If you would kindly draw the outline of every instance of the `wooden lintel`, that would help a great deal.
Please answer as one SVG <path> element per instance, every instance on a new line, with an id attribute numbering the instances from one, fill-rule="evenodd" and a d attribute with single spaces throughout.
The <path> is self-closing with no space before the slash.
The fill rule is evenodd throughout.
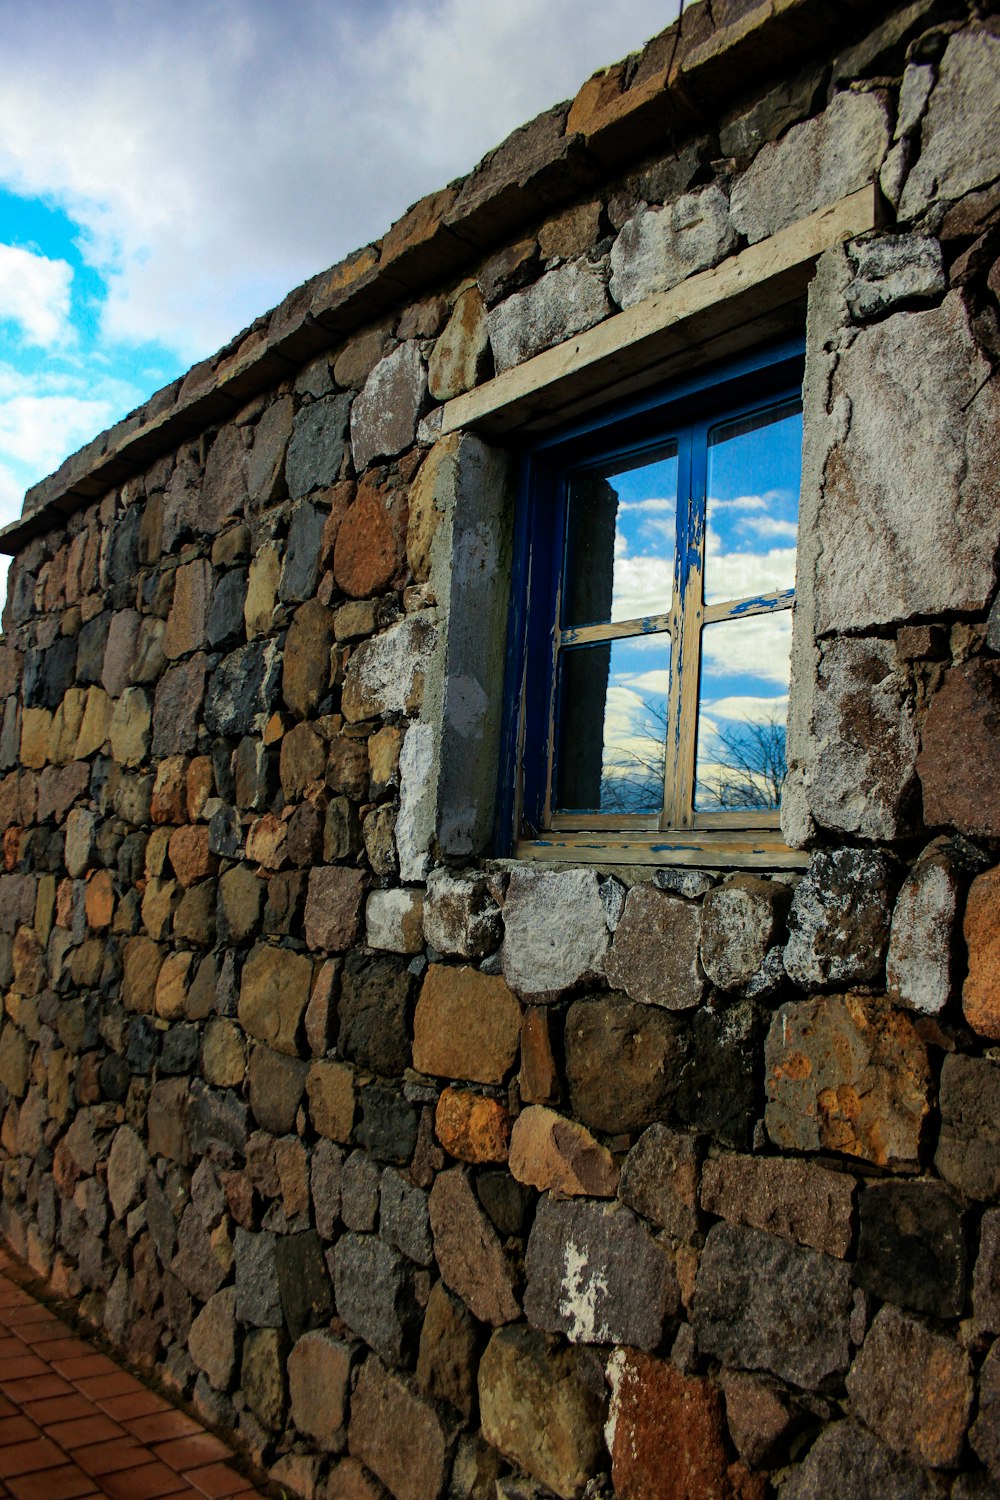
<path id="1" fill-rule="evenodd" d="M 536 429 L 557 418 L 564 421 L 570 413 L 666 376 L 672 364 L 691 349 L 710 349 L 728 335 L 746 337 L 746 333 L 782 325 L 783 315 L 805 292 L 818 256 L 831 245 L 874 229 L 878 221 L 878 189 L 871 184 L 666 291 L 653 296 L 446 403 L 443 410 L 442 434 L 472 428 L 497 437 L 514 430 Z"/>

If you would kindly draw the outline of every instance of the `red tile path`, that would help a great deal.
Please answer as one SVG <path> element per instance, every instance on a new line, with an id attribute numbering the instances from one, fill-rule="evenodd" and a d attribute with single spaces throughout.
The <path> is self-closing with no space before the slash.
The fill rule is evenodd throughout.
<path id="1" fill-rule="evenodd" d="M 27 1269 L 0 1246 L 0 1500 L 81 1500 L 85 1497 L 109 1497 L 113 1500 L 262 1500 L 262 1493 L 235 1467 L 233 1451 L 186 1413 L 147 1387 L 90 1344 L 29 1291 L 37 1281 Z"/>

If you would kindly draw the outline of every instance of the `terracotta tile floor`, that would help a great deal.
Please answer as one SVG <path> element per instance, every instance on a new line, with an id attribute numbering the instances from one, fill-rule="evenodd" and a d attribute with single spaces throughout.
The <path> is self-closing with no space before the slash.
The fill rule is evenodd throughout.
<path id="1" fill-rule="evenodd" d="M 232 1450 L 190 1416 L 147 1387 L 74 1332 L 72 1328 L 30 1292 L 37 1278 L 0 1246 L 0 1500 L 80 1500 L 84 1497 L 110 1497 L 114 1500 L 261 1500 L 263 1493 L 236 1469 Z"/>

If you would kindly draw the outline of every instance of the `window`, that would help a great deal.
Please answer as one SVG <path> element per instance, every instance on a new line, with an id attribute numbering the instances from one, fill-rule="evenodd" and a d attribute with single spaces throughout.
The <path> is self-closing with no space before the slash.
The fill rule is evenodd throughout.
<path id="1" fill-rule="evenodd" d="M 800 471 L 802 350 L 800 342 L 769 350 L 537 443 L 525 457 L 516 547 L 512 657 L 518 681 L 519 712 L 511 717 L 515 788 L 512 813 L 517 851 L 609 843 L 658 860 L 716 849 L 724 861 L 781 845 L 776 833 L 784 756 Z"/>

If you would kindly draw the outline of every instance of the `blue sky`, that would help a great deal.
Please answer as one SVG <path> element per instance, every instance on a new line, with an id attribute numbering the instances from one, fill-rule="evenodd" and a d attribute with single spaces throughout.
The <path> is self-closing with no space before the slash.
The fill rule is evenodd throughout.
<path id="1" fill-rule="evenodd" d="M 512 0 L 298 0 L 286 7 L 267 0 L 119 0 L 0 0 L 0 523 L 19 514 L 24 489 L 57 466 L 62 458 L 198 359 L 216 349 L 299 282 L 385 230 L 411 202 L 466 170 L 516 125 L 574 91 L 592 71 L 636 49 L 675 18 L 677 0 Z"/>

